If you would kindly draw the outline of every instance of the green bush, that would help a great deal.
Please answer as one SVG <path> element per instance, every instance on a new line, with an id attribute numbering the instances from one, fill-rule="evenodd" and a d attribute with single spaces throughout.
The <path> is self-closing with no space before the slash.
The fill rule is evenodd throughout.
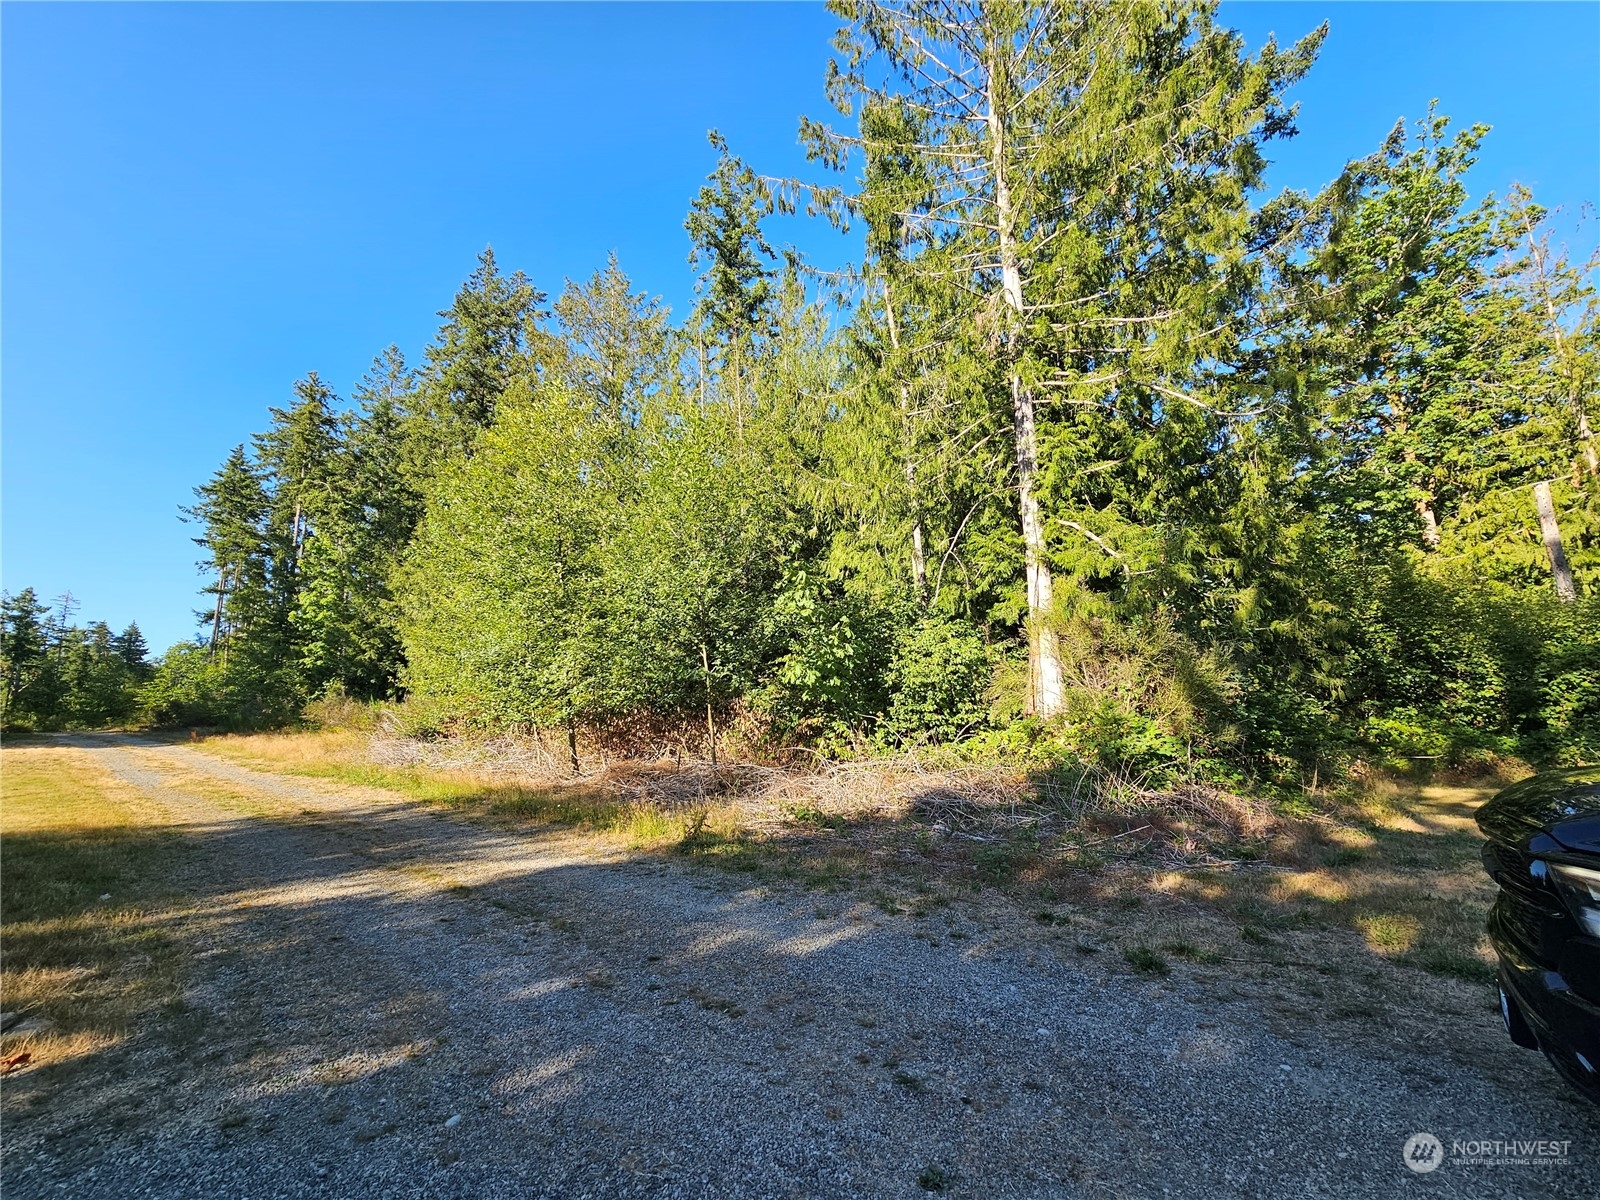
<path id="1" fill-rule="evenodd" d="M 139 692 L 139 706 L 145 720 L 155 726 L 216 725 L 227 723 L 227 686 L 222 660 L 199 643 L 180 643 L 167 651 L 158 662 L 151 678 Z"/>
<path id="2" fill-rule="evenodd" d="M 294 690 L 291 671 L 281 663 L 263 661 L 241 652 L 226 656 L 198 643 L 181 643 L 168 650 L 157 663 L 151 677 L 139 690 L 139 711 L 144 721 L 155 726 L 198 725 L 240 730 L 274 727 L 293 723 L 300 716 L 302 697 Z"/>
<path id="3" fill-rule="evenodd" d="M 928 617 L 914 625 L 900 638 L 889 672 L 890 704 L 878 731 L 881 740 L 890 745 L 953 741 L 985 727 L 989 716 L 984 696 L 994 672 L 994 659 L 975 627 L 952 618 Z"/>
<path id="4" fill-rule="evenodd" d="M 893 651 L 898 610 L 823 582 L 802 571 L 792 571 L 772 606 L 767 637 L 785 647 L 765 685 L 752 696 L 756 706 L 771 723 L 773 734 L 782 739 L 801 738 L 828 748 L 843 749 L 882 713 L 887 702 L 887 675 Z"/>

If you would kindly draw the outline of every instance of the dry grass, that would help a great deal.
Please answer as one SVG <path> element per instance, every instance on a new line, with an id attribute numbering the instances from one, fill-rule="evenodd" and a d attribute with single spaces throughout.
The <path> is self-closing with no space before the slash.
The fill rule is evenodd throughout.
<path id="1" fill-rule="evenodd" d="M 648 762 L 591 759 L 591 769 L 574 776 L 535 738 L 419 741 L 344 731 L 213 738 L 204 747 L 248 765 L 388 788 L 418 799 L 513 819 L 577 826 L 644 852 L 681 851 L 763 877 L 793 880 L 825 892 L 867 886 L 884 911 L 924 914 L 972 887 L 1002 889 L 1050 924 L 1094 923 L 1097 937 L 1127 948 L 1147 945 L 1192 962 L 1380 961 L 1475 983 L 1487 979 L 1491 963 L 1482 924 L 1494 891 L 1479 865 L 1472 812 L 1494 787 L 1424 786 L 1377 778 L 1341 797 L 1318 796 L 1290 810 L 1209 788 L 1154 789 L 1138 778 L 1092 773 L 1038 776 L 994 766 L 943 767 L 916 756 L 792 767 L 666 759 Z"/>
<path id="2" fill-rule="evenodd" d="M 716 837 L 731 839 L 740 836 L 739 813 L 712 790 L 684 796 L 681 803 L 662 804 L 626 786 L 626 767 L 584 775 L 519 771 L 478 759 L 468 750 L 455 760 L 396 755 L 393 740 L 350 731 L 325 731 L 221 736 L 207 739 L 199 747 L 245 766 L 389 790 L 418 801 L 520 823 L 552 824 L 589 831 L 635 849 L 661 848 Z"/>
<path id="3" fill-rule="evenodd" d="M 3 906 L 3 950 L 0 954 L 0 1008 L 50 1023 L 47 1031 L 5 1035 L 4 1054 L 31 1054 L 30 1068 L 83 1058 L 123 1040 L 141 1014 L 176 1000 L 183 955 L 167 932 L 170 871 L 181 852 L 181 834 L 151 821 L 151 813 L 135 791 L 101 771 L 77 751 L 36 744 L 8 745 L 0 755 L 0 902 Z"/>

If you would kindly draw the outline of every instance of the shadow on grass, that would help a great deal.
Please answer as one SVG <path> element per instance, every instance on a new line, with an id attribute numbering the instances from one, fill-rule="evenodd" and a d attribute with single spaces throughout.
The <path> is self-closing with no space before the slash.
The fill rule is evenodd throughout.
<path id="1" fill-rule="evenodd" d="M 1313 816 L 1274 813 L 1264 822 L 1205 819 L 1179 805 L 1165 809 L 1160 797 L 1122 811 L 1084 810 L 1032 822 L 952 822 L 943 792 L 912 796 L 904 815 L 800 816 L 777 830 L 695 838 L 678 848 L 694 857 L 762 879 L 788 880 L 827 890 L 865 886 L 894 896 L 884 909 L 922 914 L 957 892 L 997 889 L 1046 925 L 1071 926 L 1075 916 L 1094 915 L 1110 923 L 1137 962 L 1149 964 L 1157 951 L 1204 964 L 1228 959 L 1283 966 L 1310 965 L 1323 974 L 1372 959 L 1478 985 L 1490 984 L 1495 968 L 1483 929 L 1495 888 L 1480 865 L 1481 838 L 1471 818 L 1499 783 L 1476 786 L 1423 784 L 1394 790 L 1380 802 L 1362 797 L 1327 804 Z M 1293 944 L 1299 935 L 1333 935 L 1342 959 L 1296 964 Z"/>
<path id="2" fill-rule="evenodd" d="M 1026 790 L 1038 803 L 984 806 L 935 782 L 908 795 L 894 811 L 838 812 L 802 801 L 787 805 L 783 821 L 749 829 L 737 808 L 742 782 L 737 766 L 712 780 L 698 799 L 667 812 L 619 799 L 603 783 L 484 786 L 483 781 L 423 770 L 344 765 L 325 773 L 476 811 L 620 834 L 633 849 L 672 850 L 758 880 L 791 882 L 830 893 L 858 888 L 896 893 L 884 910 L 924 913 L 955 891 L 1000 889 L 1029 909 L 1061 903 L 1137 919 L 1176 956 L 1200 960 L 1239 955 L 1286 963 L 1271 947 L 1273 935 L 1315 931 L 1349 933 L 1374 958 L 1481 985 L 1494 975 L 1483 926 L 1495 890 L 1478 863 L 1481 840 L 1471 816 L 1505 779 L 1460 783 L 1385 779 L 1365 794 L 1273 807 L 1197 788 L 1165 794 L 1114 788 L 1110 804 L 1086 802 L 1082 780 L 1043 769 L 1029 773 Z M 1188 934 L 1160 932 L 1196 904 L 1233 926 L 1228 944 L 1192 945 Z M 678 768 L 632 764 L 627 781 L 675 775 Z"/>

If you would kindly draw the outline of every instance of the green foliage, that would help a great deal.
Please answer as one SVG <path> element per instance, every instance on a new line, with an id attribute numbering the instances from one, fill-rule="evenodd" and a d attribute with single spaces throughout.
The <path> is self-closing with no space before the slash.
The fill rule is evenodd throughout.
<path id="1" fill-rule="evenodd" d="M 195 496 L 208 581 L 204 644 L 171 650 L 144 691 L 152 716 L 233 724 L 289 720 L 310 697 L 407 698 L 400 721 L 419 736 L 465 724 L 565 726 L 630 727 L 715 751 L 733 722 L 744 740 L 837 753 L 962 741 L 953 751 L 1132 776 L 1296 779 L 1363 754 L 1393 761 L 1512 753 L 1563 763 L 1599 756 L 1600 461 L 1592 426 L 1600 375 L 1594 264 L 1569 263 L 1529 193 L 1473 199 L 1467 179 L 1487 130 L 1428 113 L 1316 193 L 1259 198 L 1268 143 L 1295 132 L 1284 92 L 1311 68 L 1323 31 L 1249 55 L 1209 3 L 1027 6 L 959 4 L 942 16 L 917 5 L 837 0 L 842 29 L 828 85 L 845 127 L 803 123 L 805 144 L 827 169 L 860 168 L 849 187 L 765 180 L 713 134 L 718 160 L 685 220 L 698 279 L 696 311 L 680 325 L 611 261 L 554 301 L 484 251 L 414 373 L 391 346 L 346 405 L 312 374 Z M 114 707 L 114 659 L 142 659 L 100 628 L 57 637 L 33 597 L 7 599 L 6 719 L 81 721 Z M 805 201 L 809 211 L 864 226 L 867 259 L 826 306 L 806 294 L 798 261 L 774 253 L 763 223 Z M 1548 489 L 1578 602 L 1562 602 L 1534 487 Z"/>
<path id="2" fill-rule="evenodd" d="M 537 388 L 519 384 L 500 400 L 500 421 L 482 436 L 473 457 L 453 462 L 434 481 L 425 515 L 398 578 L 409 687 L 424 695 L 449 702 L 463 717 L 483 723 L 564 725 L 598 716 L 615 708 L 601 595 L 604 539 L 616 523 L 616 507 L 623 484 L 602 457 L 587 405 L 555 383 Z"/>
<path id="3" fill-rule="evenodd" d="M 1568 765 L 1592 764 L 1600 760 L 1600 600 L 1592 596 L 1581 604 L 1556 608 L 1546 600 L 1547 636 L 1538 666 L 1538 707 L 1533 711 L 1531 726 L 1521 740 L 1521 750 L 1536 761 Z"/>
<path id="4" fill-rule="evenodd" d="M 77 602 L 69 594 L 60 597 L 54 615 L 30 588 L 0 597 L 0 726 L 7 728 L 92 728 L 127 720 L 135 714 L 137 689 L 150 672 L 144 639 L 136 624 L 115 636 L 103 621 L 80 628 L 69 623 Z"/>
<path id="5" fill-rule="evenodd" d="M 212 726 L 224 724 L 232 706 L 222 660 L 198 643 L 180 643 L 167 651 L 157 663 L 153 675 L 141 690 L 139 700 L 144 717 L 155 726 Z"/>
<path id="6" fill-rule="evenodd" d="M 701 272 L 696 317 L 710 335 L 733 346 L 763 332 L 763 314 L 774 297 L 772 262 L 775 257 L 762 232 L 760 221 L 772 211 L 753 171 L 738 157 L 730 153 L 724 139 L 713 130 L 709 140 L 718 154 L 717 166 L 695 200 L 684 224 L 694 246 L 689 261 Z"/>
<path id="7" fill-rule="evenodd" d="M 458 292 L 450 308 L 438 313 L 445 320 L 428 352 L 415 395 L 408 398 L 413 419 L 410 431 L 424 457 L 411 461 L 420 476 L 426 478 L 437 461 L 453 451 L 470 451 L 479 433 L 493 424 L 501 397 L 514 381 L 528 379 L 546 346 L 537 327 L 545 297 L 520 271 L 506 277 L 500 273 L 492 248 L 486 248 L 478 257 L 478 267 Z"/>
<path id="8" fill-rule="evenodd" d="M 878 736 L 891 745 L 950 742 L 972 735 L 987 725 L 988 707 L 984 699 L 994 673 L 994 655 L 973 625 L 952 618 L 926 617 L 905 631 L 899 640 L 887 680 L 893 695 Z"/>
<path id="9" fill-rule="evenodd" d="M 773 735 L 782 742 L 799 738 L 840 750 L 860 741 L 860 735 L 881 715 L 888 700 L 888 673 L 899 612 L 798 567 L 783 579 L 769 615 L 774 641 L 784 647 L 769 683 L 756 700 L 773 725 Z"/>

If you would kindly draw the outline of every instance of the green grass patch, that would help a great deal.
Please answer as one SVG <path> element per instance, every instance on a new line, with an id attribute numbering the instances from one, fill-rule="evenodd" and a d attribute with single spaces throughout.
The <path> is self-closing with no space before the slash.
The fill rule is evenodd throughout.
<path id="1" fill-rule="evenodd" d="M 1188 939 L 1180 938 L 1162 944 L 1161 949 L 1177 957 L 1201 964 L 1214 964 L 1221 961 L 1221 956 L 1216 950 L 1202 946 Z"/>
<path id="2" fill-rule="evenodd" d="M 1141 945 L 1126 948 L 1123 953 L 1124 959 L 1141 974 L 1152 976 L 1164 976 L 1170 973 L 1170 966 L 1164 957 L 1153 948 Z"/>

